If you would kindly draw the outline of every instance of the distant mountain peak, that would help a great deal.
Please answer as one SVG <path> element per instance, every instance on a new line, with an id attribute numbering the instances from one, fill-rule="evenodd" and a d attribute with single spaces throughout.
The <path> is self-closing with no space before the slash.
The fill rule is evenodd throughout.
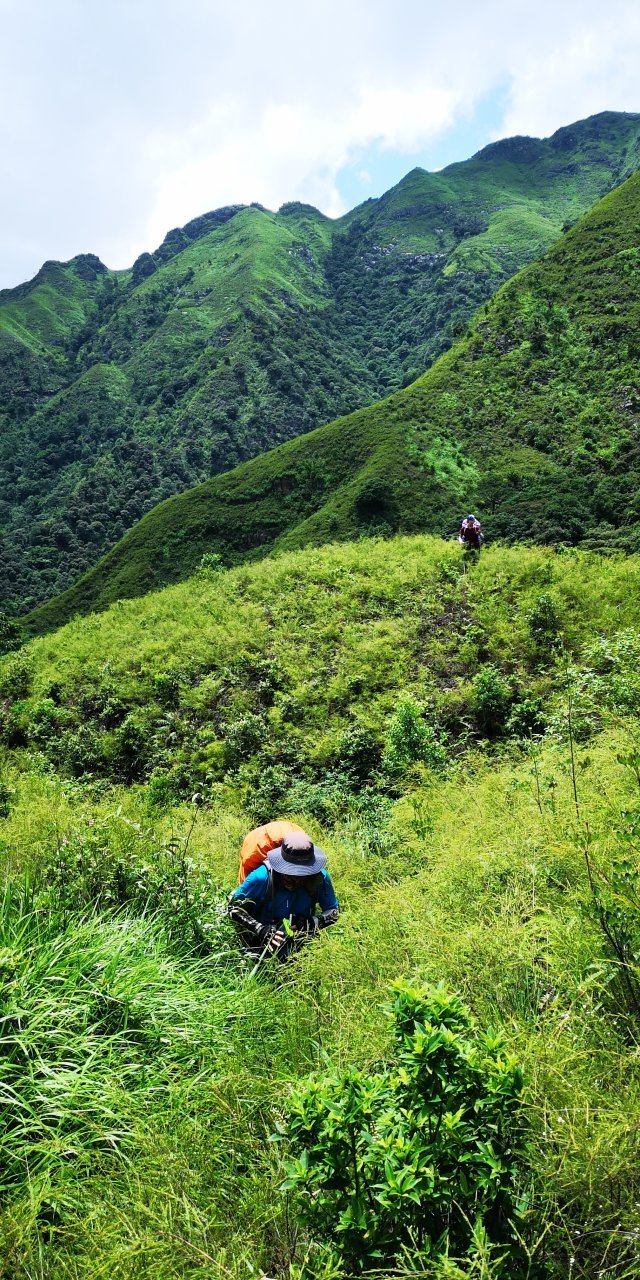
<path id="1" fill-rule="evenodd" d="M 533 163 L 544 154 L 546 149 L 545 144 L 541 139 L 525 135 L 516 135 L 487 144 L 473 156 L 473 160 L 493 161 L 498 158 L 517 163 Z"/>
<path id="2" fill-rule="evenodd" d="M 326 215 L 314 206 L 308 203 L 297 201 L 290 201 L 283 203 L 279 208 L 277 213 L 281 216 L 301 216 L 308 215 L 325 220 L 328 220 Z"/>

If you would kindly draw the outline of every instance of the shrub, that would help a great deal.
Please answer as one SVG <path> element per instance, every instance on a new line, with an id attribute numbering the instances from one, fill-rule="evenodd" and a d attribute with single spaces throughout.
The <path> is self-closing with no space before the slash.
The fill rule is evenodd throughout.
<path id="1" fill-rule="evenodd" d="M 252 713 L 247 714 L 232 722 L 225 727 L 226 750 L 226 763 L 232 767 L 237 765 L 258 750 L 262 745 L 265 733 L 264 719 Z"/>
<path id="2" fill-rule="evenodd" d="M 388 729 L 383 758 L 383 768 L 394 777 L 415 763 L 422 762 L 435 769 L 443 769 L 447 762 L 447 752 L 443 736 L 435 727 L 426 723 L 422 717 L 421 710 L 413 697 L 405 695 L 400 701 Z"/>
<path id="3" fill-rule="evenodd" d="M 313 1077 L 296 1090 L 279 1136 L 288 1146 L 284 1189 L 297 1192 L 300 1216 L 316 1240 L 323 1243 L 348 1274 L 376 1271 L 444 1256 L 473 1259 L 481 1239 L 487 1248 L 501 1248 L 494 1274 L 522 1275 L 515 1226 L 521 1212 L 515 1188 L 523 1157 L 523 1130 L 519 1117 L 523 1074 L 498 1035 L 478 1030 L 461 1000 L 441 989 L 416 988 L 399 982 L 394 986 L 394 1061 L 379 1072 L 348 1071 Z"/>
<path id="4" fill-rule="evenodd" d="M 224 568 L 222 557 L 219 553 L 213 552 L 205 552 L 201 558 L 198 567 L 198 575 L 206 579 L 211 578 L 215 578 L 220 571 Z"/>
<path id="5" fill-rule="evenodd" d="M 185 791 L 184 780 L 180 771 L 163 771 L 158 769 L 153 772 L 149 780 L 147 791 L 147 804 L 150 809 L 156 808 L 161 809 L 168 808 L 179 802 Z"/>
<path id="6" fill-rule="evenodd" d="M 473 679 L 471 705 L 480 731 L 488 737 L 494 737 L 504 730 L 507 717 L 512 698 L 511 685 L 494 666 L 488 665 L 482 668 Z"/>
<path id="7" fill-rule="evenodd" d="M 56 753 L 58 765 L 67 770 L 75 777 L 81 777 L 87 774 L 99 774 L 104 771 L 106 763 L 105 753 L 108 746 L 107 735 L 90 724 L 84 724 L 74 732 L 66 733 L 60 740 Z"/>
<path id="8" fill-rule="evenodd" d="M 20 648 L 24 640 L 24 634 L 20 625 L 17 621 L 11 618 L 5 613 L 0 611 L 0 655 L 6 654 Z"/>
<path id="9" fill-rule="evenodd" d="M 243 767 L 238 771 L 237 779 L 240 784 L 245 808 L 250 819 L 257 824 L 265 822 L 286 809 L 286 799 L 292 779 L 290 771 L 281 764 L 252 763 Z"/>
<path id="10" fill-rule="evenodd" d="M 286 799 L 286 807 L 288 811 L 308 814 L 324 824 L 330 824 L 334 822 L 346 812 L 349 805 L 350 797 L 349 780 L 342 775 L 329 773 L 320 782 L 302 778 L 294 780 L 288 791 Z"/>
<path id="11" fill-rule="evenodd" d="M 607 715 L 637 717 L 640 710 L 640 636 L 635 629 L 626 629 L 609 638 L 601 637 L 583 649 L 580 665 L 570 666 L 566 672 L 564 697 L 555 699 L 555 713 L 549 718 L 550 729 L 562 736 L 566 735 L 567 725 L 566 695 L 570 700 L 572 711 L 572 729 L 576 741 L 585 741 L 601 727 Z"/>
<path id="12" fill-rule="evenodd" d="M 142 712 L 132 711 L 125 719 L 115 735 L 114 749 L 123 779 L 128 783 L 139 781 L 144 777 L 151 750 L 150 735 L 151 737 L 150 725 Z"/>
<path id="13" fill-rule="evenodd" d="M 544 732 L 546 721 L 544 710 L 544 703 L 540 697 L 530 697 L 521 700 L 513 705 L 506 722 L 506 728 L 508 733 L 519 738 L 525 739 L 537 734 Z"/>
<path id="14" fill-rule="evenodd" d="M 26 727 L 30 741 L 40 746 L 44 746 L 53 739 L 58 743 L 62 729 L 73 723 L 72 714 L 65 708 L 59 707 L 50 696 L 41 699 L 32 706 L 29 715 L 28 722 Z"/>
<path id="15" fill-rule="evenodd" d="M 556 605 L 551 596 L 546 593 L 541 593 L 526 614 L 525 619 L 535 653 L 541 657 L 550 656 L 560 639 L 560 620 Z"/>
<path id="16" fill-rule="evenodd" d="M 382 747 L 378 736 L 363 724 L 355 722 L 348 726 L 342 735 L 338 751 L 338 761 L 340 768 L 362 784 L 368 781 L 379 771 L 382 752 Z"/>

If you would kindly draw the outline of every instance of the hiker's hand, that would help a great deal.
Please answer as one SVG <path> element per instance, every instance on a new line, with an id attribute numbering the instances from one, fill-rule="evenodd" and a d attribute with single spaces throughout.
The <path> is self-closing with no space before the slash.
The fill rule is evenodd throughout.
<path id="1" fill-rule="evenodd" d="M 270 937 L 267 944 L 267 950 L 269 954 L 275 953 L 282 945 L 286 939 L 286 932 L 282 929 L 277 929 Z"/>
<path id="2" fill-rule="evenodd" d="M 293 927 L 294 933 L 298 936 L 313 937 L 319 932 L 319 925 L 318 918 L 314 916 L 310 918 L 301 918 L 293 921 Z"/>

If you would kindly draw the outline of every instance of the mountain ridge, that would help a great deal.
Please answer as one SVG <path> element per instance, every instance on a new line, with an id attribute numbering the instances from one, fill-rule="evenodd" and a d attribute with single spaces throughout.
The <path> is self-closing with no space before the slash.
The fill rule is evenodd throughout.
<path id="1" fill-rule="evenodd" d="M 491 157 L 457 163 L 436 175 L 414 170 L 380 198 L 361 205 L 335 224 L 312 208 L 292 201 L 275 214 L 255 205 L 214 211 L 168 233 L 151 262 L 138 260 L 137 273 L 100 271 L 89 281 L 72 265 L 58 266 L 60 300 L 42 283 L 25 298 L 5 298 L 0 307 L 0 389 L 4 390 L 0 445 L 0 522 L 4 551 L 0 575 L 0 596 L 14 613 L 60 592 L 159 501 L 414 381 L 467 327 L 477 309 L 504 281 L 542 252 L 633 163 L 640 164 L 640 117 L 605 113 L 566 134 L 555 148 L 545 143 L 537 166 Z"/>

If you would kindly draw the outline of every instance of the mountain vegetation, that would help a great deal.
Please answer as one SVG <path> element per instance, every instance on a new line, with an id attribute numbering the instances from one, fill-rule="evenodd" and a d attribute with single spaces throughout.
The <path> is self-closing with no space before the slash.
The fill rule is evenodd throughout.
<path id="1" fill-rule="evenodd" d="M 290 552 L 228 570 L 206 564 L 188 581 L 74 622 L 0 659 L 2 856 L 7 885 L 1 909 L 3 993 L 0 1254 L 6 1278 L 153 1280 L 261 1275 L 299 1280 L 422 1275 L 437 1280 L 591 1280 L 600 1272 L 631 1280 L 638 1275 L 640 931 L 637 853 L 640 772 L 634 732 L 640 707 L 640 558 L 582 550 L 489 546 L 470 564 L 455 544 L 423 536 L 367 539 Z M 253 972 L 239 957 L 223 909 L 247 826 L 276 815 L 293 817 L 325 848 L 343 909 L 339 922 L 285 966 Z"/>
<path id="2" fill-rule="evenodd" d="M 606 112 L 556 133 L 546 141 L 520 137 L 493 144 L 471 159 L 434 175 L 416 169 L 389 192 L 333 222 L 306 205 L 285 204 L 276 215 L 258 206 L 217 210 L 171 232 L 154 254 L 143 254 L 128 272 L 110 272 L 91 254 L 65 264 L 47 263 L 31 283 L 0 293 L 0 527 L 3 543 L 0 592 L 6 611 L 19 613 L 61 592 L 159 501 L 414 381 L 466 329 L 477 309 L 509 277 L 541 254 L 600 197 L 639 167 L 640 116 Z M 441 473 L 457 472 L 456 451 L 437 445 Z M 463 466 L 459 488 L 469 491 Z M 337 529 L 350 521 L 339 511 Z M 550 515 L 549 530 L 563 523 Z M 364 497 L 365 522 L 372 502 Z"/>
<path id="3" fill-rule="evenodd" d="M 640 290 L 640 175 L 635 176 L 602 200 L 543 257 L 501 288 L 479 313 L 469 331 L 416 382 L 383 401 L 297 439 L 156 507 L 71 589 L 32 613 L 28 623 L 40 631 L 59 624 L 74 615 L 188 576 L 207 555 L 227 564 L 281 550 L 377 532 L 429 530 L 451 534 L 465 509 L 478 508 L 488 536 L 568 546 L 581 543 L 606 550 L 633 545 L 640 526 L 639 487 L 640 356 L 638 298 Z"/>

